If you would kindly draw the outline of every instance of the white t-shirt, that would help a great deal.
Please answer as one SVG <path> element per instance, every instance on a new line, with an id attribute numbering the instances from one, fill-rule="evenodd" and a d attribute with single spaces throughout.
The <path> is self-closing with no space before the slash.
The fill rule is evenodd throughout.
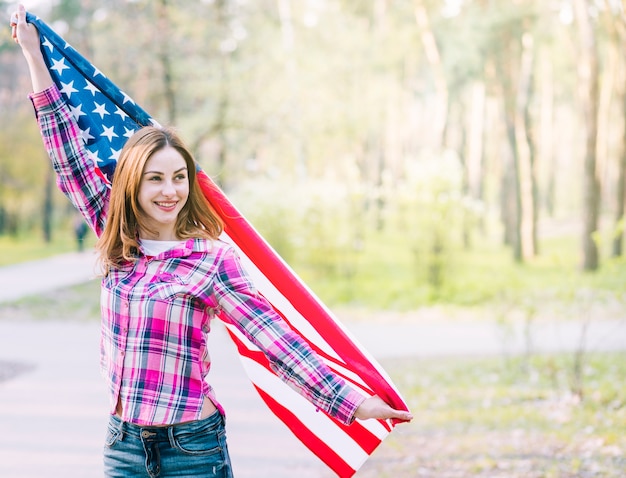
<path id="1" fill-rule="evenodd" d="M 171 249 L 178 245 L 184 244 L 185 241 L 172 241 L 150 240 L 141 239 L 140 242 L 144 252 L 148 256 L 156 256 L 167 250 Z"/>

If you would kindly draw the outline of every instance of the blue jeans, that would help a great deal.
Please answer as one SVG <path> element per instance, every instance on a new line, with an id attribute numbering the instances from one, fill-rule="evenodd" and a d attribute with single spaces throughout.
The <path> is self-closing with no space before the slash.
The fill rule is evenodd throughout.
<path id="1" fill-rule="evenodd" d="M 205 419 L 183 424 L 164 427 L 146 427 L 121 421 L 118 416 L 111 416 L 109 420 L 104 450 L 104 460 L 105 478 L 161 478 L 178 477 L 233 478 L 230 459 L 227 448 L 224 421 L 221 412 L 217 411 Z"/>

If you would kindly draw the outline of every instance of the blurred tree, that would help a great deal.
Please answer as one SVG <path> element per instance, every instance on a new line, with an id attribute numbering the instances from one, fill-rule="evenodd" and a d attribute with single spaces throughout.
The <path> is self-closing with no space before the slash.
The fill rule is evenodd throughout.
<path id="1" fill-rule="evenodd" d="M 621 257 L 623 253 L 626 197 L 626 19 L 622 4 L 622 8 L 612 12 L 611 20 L 613 23 L 613 36 L 616 46 L 616 50 L 620 53 L 618 57 L 619 62 L 619 66 L 616 83 L 616 93 L 619 100 L 615 103 L 621 106 L 622 118 L 621 147 L 618 151 L 617 172 L 616 176 L 617 180 L 615 191 L 615 212 L 614 237 L 612 243 L 612 255 L 615 257 Z"/>
<path id="2" fill-rule="evenodd" d="M 177 124 L 177 103 L 176 99 L 178 93 L 174 85 L 175 81 L 172 64 L 174 60 L 175 53 L 171 47 L 171 25 L 172 21 L 170 17 L 168 0 L 158 0 L 156 7 L 156 25 L 159 33 L 156 37 L 157 60 L 159 64 L 162 77 L 162 86 L 166 112 L 165 117 L 165 121 L 169 124 Z"/>
<path id="3" fill-rule="evenodd" d="M 599 265 L 599 256 L 597 240 L 600 202 L 600 187 L 597 168 L 598 109 L 599 79 L 599 61 L 594 27 L 591 16 L 590 6 L 587 0 L 573 0 L 573 4 L 578 26 L 579 50 L 579 100 L 585 132 L 583 203 L 583 235 L 582 240 L 583 248 L 583 269 L 591 271 L 597 269 Z"/>
<path id="4" fill-rule="evenodd" d="M 521 4 L 517 2 L 500 11 L 494 26 L 496 46 L 493 51 L 496 74 L 491 78 L 498 82 L 503 106 L 504 119 L 512 162 L 511 167 L 505 167 L 502 188 L 503 208 L 506 238 L 512 245 L 515 259 L 522 262 L 532 258 L 536 254 L 537 246 L 536 223 L 537 225 L 535 154 L 531 136 L 532 131 L 531 116 L 529 110 L 532 98 L 534 52 L 533 23 L 534 16 L 531 4 Z"/>
<path id="5" fill-rule="evenodd" d="M 444 139 L 447 122 L 447 116 L 449 109 L 448 98 L 449 94 L 448 82 L 436 38 L 430 25 L 429 15 L 422 0 L 414 0 L 415 5 L 414 10 L 414 14 L 419 31 L 426 58 L 431 69 L 436 96 L 435 111 L 431 116 L 434 126 L 433 139 L 435 148 L 441 148 L 444 144 Z"/>

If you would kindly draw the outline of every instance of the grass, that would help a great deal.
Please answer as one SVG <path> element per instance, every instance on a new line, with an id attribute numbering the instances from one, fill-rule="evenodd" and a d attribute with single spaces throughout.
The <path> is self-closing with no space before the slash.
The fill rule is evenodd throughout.
<path id="1" fill-rule="evenodd" d="M 51 243 L 44 242 L 41 237 L 33 234 L 25 234 L 17 236 L 12 236 L 0 235 L 0 250 L 4 252 L 0 256 L 0 267 L 16 264 L 22 262 L 41 259 L 64 253 L 72 252 L 77 250 L 76 242 L 72 233 L 69 229 L 56 229 Z M 86 240 L 85 247 L 92 247 L 95 241 L 93 235 L 89 235 Z"/>
<path id="2" fill-rule="evenodd" d="M 568 301 L 580 290 L 589 289 L 611 294 L 622 301 L 624 297 L 623 285 L 626 281 L 626 260 L 602 257 L 600 270 L 593 272 L 581 272 L 576 239 L 568 237 L 544 240 L 541 255 L 526 264 L 515 263 L 510 250 L 492 241 L 476 242 L 471 250 L 451 250 L 446 254 L 440 284 L 436 287 L 428 282 L 429 256 L 415 254 L 403 237 L 378 237 L 370 240 L 356 258 L 351 258 L 353 274 L 343 274 L 296 261 L 293 266 L 309 286 L 329 305 L 351 304 L 380 309 L 412 310 L 419 307 L 440 303 L 468 307 L 505 301 L 521 302 L 530 297 L 551 298 Z"/>
<path id="3" fill-rule="evenodd" d="M 411 424 L 399 426 L 359 473 L 360 477 L 473 477 L 540 478 L 592 477 L 621 478 L 626 467 L 626 394 L 622 382 L 626 374 L 626 353 L 588 355 L 585 367 L 583 396 L 575 395 L 569 386 L 572 372 L 572 357 L 567 355 L 534 356 L 530 358 L 463 358 L 386 360 L 383 364 L 404 394 L 416 418 Z"/>
<path id="4" fill-rule="evenodd" d="M 100 320 L 100 309 L 99 305 L 100 289 L 100 279 L 95 279 L 86 283 L 41 294 L 26 297 L 4 304 L 0 304 L 0 320 L 11 320 L 17 317 L 21 320 L 47 320 L 63 318 L 65 320 L 75 320 L 79 321 L 92 320 L 96 321 Z"/>

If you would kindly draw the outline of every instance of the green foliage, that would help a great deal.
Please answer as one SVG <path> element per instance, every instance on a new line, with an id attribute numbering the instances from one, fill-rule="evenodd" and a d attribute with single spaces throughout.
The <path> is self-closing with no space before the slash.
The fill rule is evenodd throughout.
<path id="1" fill-rule="evenodd" d="M 365 189 L 357 174 L 338 182 L 329 170 L 327 179 L 294 184 L 283 178 L 250 178 L 230 193 L 231 198 L 249 220 L 324 301 L 330 304 L 352 303 L 380 309 L 410 309 L 434 303 L 446 303 L 464 306 L 491 303 L 523 304 L 529 301 L 548 303 L 571 302 L 580 291 L 591 290 L 619 298 L 626 275 L 626 265 L 622 259 L 606 259 L 604 268 L 596 274 L 586 274 L 579 271 L 578 238 L 568 234 L 542 239 L 542 254 L 526 265 L 514 264 L 509 250 L 499 243 L 495 226 L 480 204 L 463 197 L 461 193 L 461 169 L 453 153 L 441 156 L 426 155 L 412 161 L 409 174 L 399 188 L 385 185 L 373 190 Z M 472 238 L 470 246 L 464 242 L 464 231 Z M 486 229 L 479 230 L 480 219 L 484 220 Z M 611 245 L 607 240 L 604 250 Z"/>
<path id="2" fill-rule="evenodd" d="M 34 191 L 42 191 L 46 172 L 47 165 L 40 138 L 33 120 L 32 113 L 27 116 L 21 115 L 0 120 L 3 126 L 0 130 L 0 234 L 5 233 L 16 235 L 23 231 L 32 230 L 41 216 L 40 211 L 42 204 L 42 198 Z"/>
<path id="3" fill-rule="evenodd" d="M 500 358 L 468 358 L 408 359 L 386 360 L 383 364 L 401 390 L 416 418 L 412 423 L 398 427 L 398 432 L 389 438 L 392 452 L 383 458 L 385 472 L 370 476 L 409 476 L 416 463 L 436 476 L 504 476 L 515 478 L 527 477 L 529 469 L 545 477 L 584 476 L 619 477 L 623 475 L 626 440 L 623 430 L 626 420 L 626 397 L 623 385 L 626 368 L 624 352 L 590 355 L 584 369 L 588 393 L 583 401 L 568 391 L 573 358 L 566 354 L 534 356 L 529 365 L 523 357 L 504 360 Z"/>
<path id="4" fill-rule="evenodd" d="M 33 260 L 43 259 L 55 255 L 75 251 L 77 247 L 72 227 L 69 223 L 62 227 L 55 227 L 55 232 L 50 243 L 45 243 L 41 236 L 36 235 L 31 232 L 27 233 L 22 233 L 16 236 L 8 235 L 0 235 L 0 263 L 0 267 Z M 86 237 L 85 246 L 86 250 L 95 244 L 95 236 L 91 233 Z"/>
<path id="5" fill-rule="evenodd" d="M 59 320 L 57 319 L 80 321 L 99 321 L 101 316 L 99 301 L 101 284 L 99 279 L 95 279 L 83 284 L 25 297 L 9 303 L 5 303 L 0 306 L 0 320 L 14 320 L 18 317 L 22 320 Z"/>

